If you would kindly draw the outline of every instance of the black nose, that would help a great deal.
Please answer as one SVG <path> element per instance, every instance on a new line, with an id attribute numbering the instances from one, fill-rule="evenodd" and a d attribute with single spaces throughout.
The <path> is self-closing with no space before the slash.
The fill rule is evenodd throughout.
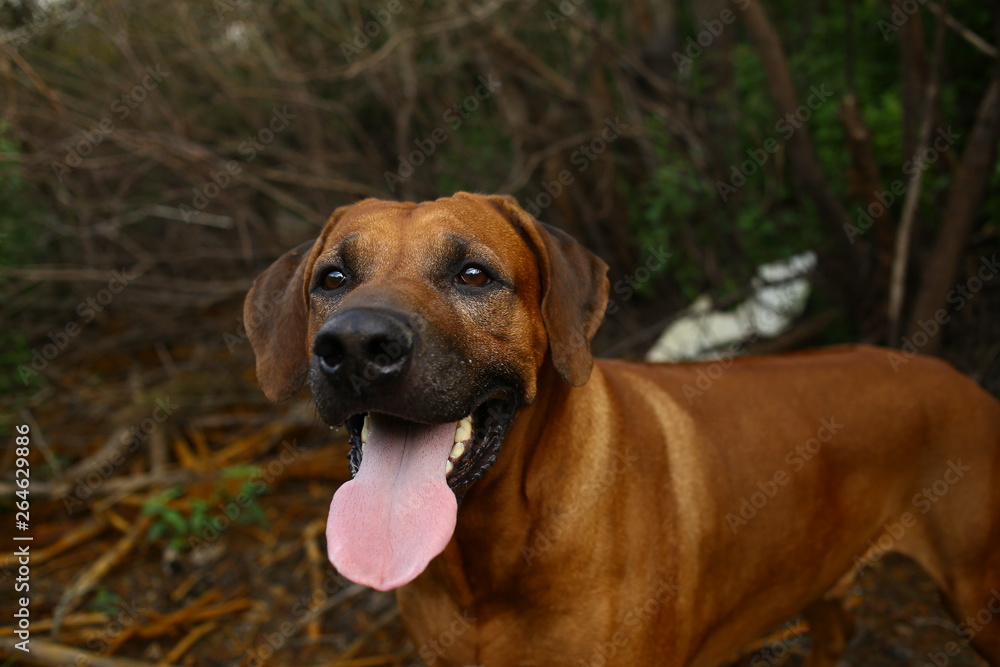
<path id="1" fill-rule="evenodd" d="M 388 311 L 369 309 L 351 309 L 334 314 L 324 324 L 314 339 L 313 352 L 318 358 L 320 370 L 329 378 L 350 382 L 355 388 L 361 383 L 378 384 L 400 375 L 409 362 L 413 346 L 413 331 L 402 317 Z"/>

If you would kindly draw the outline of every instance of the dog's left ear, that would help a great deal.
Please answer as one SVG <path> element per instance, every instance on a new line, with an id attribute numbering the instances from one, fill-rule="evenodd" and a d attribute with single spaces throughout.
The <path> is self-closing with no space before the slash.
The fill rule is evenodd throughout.
<path id="1" fill-rule="evenodd" d="M 604 318 L 609 292 L 608 267 L 602 260 L 563 231 L 541 223 L 523 209 L 513 197 L 496 195 L 485 198 L 513 222 L 528 242 L 537 258 L 542 284 L 542 317 L 549 340 L 549 347 L 554 366 L 564 380 L 572 386 L 581 386 L 587 382 L 593 365 L 590 343 Z"/>

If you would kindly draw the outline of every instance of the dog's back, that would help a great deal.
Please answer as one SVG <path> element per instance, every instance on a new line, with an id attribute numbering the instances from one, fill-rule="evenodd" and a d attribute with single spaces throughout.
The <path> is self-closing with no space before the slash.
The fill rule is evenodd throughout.
<path id="1" fill-rule="evenodd" d="M 600 361 L 601 382 L 629 415 L 623 420 L 622 447 L 639 449 L 645 466 L 665 468 L 638 473 L 671 479 L 669 494 L 658 496 L 652 491 L 643 503 L 660 504 L 680 530 L 670 538 L 682 552 L 698 555 L 687 561 L 686 583 L 705 593 L 678 615 L 696 618 L 695 627 L 712 628 L 702 637 L 690 637 L 705 665 L 724 659 L 735 635 L 753 639 L 808 605 L 846 592 L 848 581 L 890 550 L 913 556 L 936 579 L 959 620 L 980 616 L 979 623 L 960 625 L 958 631 L 994 661 L 1000 661 L 1000 456 L 1000 403 L 975 383 L 940 360 L 865 346 L 847 346 L 821 351 L 686 364 L 637 364 Z M 648 448 L 665 450 L 665 458 L 645 455 Z M 982 623 L 988 615 L 998 623 Z"/>

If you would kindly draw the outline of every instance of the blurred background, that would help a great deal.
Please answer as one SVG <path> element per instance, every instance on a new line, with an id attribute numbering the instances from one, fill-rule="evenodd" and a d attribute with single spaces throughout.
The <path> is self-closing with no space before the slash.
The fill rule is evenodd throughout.
<path id="1" fill-rule="evenodd" d="M 324 429 L 305 396 L 272 406 L 257 388 L 240 306 L 252 279 L 282 252 L 315 235 L 335 207 L 367 197 L 424 200 L 463 190 L 512 194 L 536 217 L 570 232 L 609 263 L 613 302 L 594 349 L 602 355 L 642 359 L 665 328 L 696 311 L 744 309 L 769 283 L 790 277 L 759 268 L 798 257 L 797 294 L 781 327 L 718 342 L 724 353 L 763 353 L 856 340 L 899 348 L 902 362 L 914 352 L 944 356 L 995 394 L 1000 393 L 1000 172 L 996 160 L 1000 122 L 1000 10 L 992 3 L 963 1 L 605 0 L 378 0 L 367 2 L 220 0 L 1 0 L 0 9 L 0 433 L 11 444 L 18 424 L 31 431 L 31 655 L 13 649 L 16 560 L 3 557 L 0 654 L 8 664 L 175 665 L 411 665 L 421 656 L 403 633 L 393 599 L 341 581 L 325 561 L 323 533 L 329 497 L 348 474 L 343 433 Z M 957 636 L 929 581 L 904 560 L 886 557 L 864 567 L 855 604 L 861 628 L 847 658 L 849 664 L 919 665 Z M 808 638 L 803 622 L 792 619 L 749 650 L 742 664 L 800 664 Z M 4 535 L 15 532 L 15 448 L 4 445 L 0 501 Z M 949 664 L 980 664 L 965 650 Z"/>

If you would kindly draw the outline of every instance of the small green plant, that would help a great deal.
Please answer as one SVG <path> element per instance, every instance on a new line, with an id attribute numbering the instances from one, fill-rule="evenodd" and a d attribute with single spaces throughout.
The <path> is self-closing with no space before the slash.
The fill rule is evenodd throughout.
<path id="1" fill-rule="evenodd" d="M 251 466 L 234 466 L 223 471 L 208 498 L 199 496 L 180 486 L 175 486 L 161 492 L 146 502 L 142 509 L 142 515 L 156 517 L 147 532 L 147 541 L 153 542 L 164 538 L 171 547 L 179 551 L 187 550 L 193 544 L 213 540 L 232 523 L 256 524 L 266 528 L 268 520 L 256 499 L 263 489 L 260 481 L 254 481 L 262 475 L 261 469 Z M 232 480 L 239 480 L 239 485 L 236 490 L 232 490 Z"/>
<path id="2" fill-rule="evenodd" d="M 172 546 L 182 548 L 184 543 L 183 536 L 188 533 L 189 522 L 183 513 L 169 505 L 170 501 L 180 497 L 185 492 L 179 485 L 165 490 L 149 500 L 143 505 L 142 516 L 153 516 L 158 518 L 151 525 L 147 533 L 147 540 L 151 542 L 164 537 L 169 538 Z"/>
<path id="3" fill-rule="evenodd" d="M 90 604 L 90 609 L 95 612 L 102 613 L 110 616 L 115 614 L 120 610 L 121 598 L 118 594 L 104 586 L 100 586 L 96 591 L 93 599 Z"/>

